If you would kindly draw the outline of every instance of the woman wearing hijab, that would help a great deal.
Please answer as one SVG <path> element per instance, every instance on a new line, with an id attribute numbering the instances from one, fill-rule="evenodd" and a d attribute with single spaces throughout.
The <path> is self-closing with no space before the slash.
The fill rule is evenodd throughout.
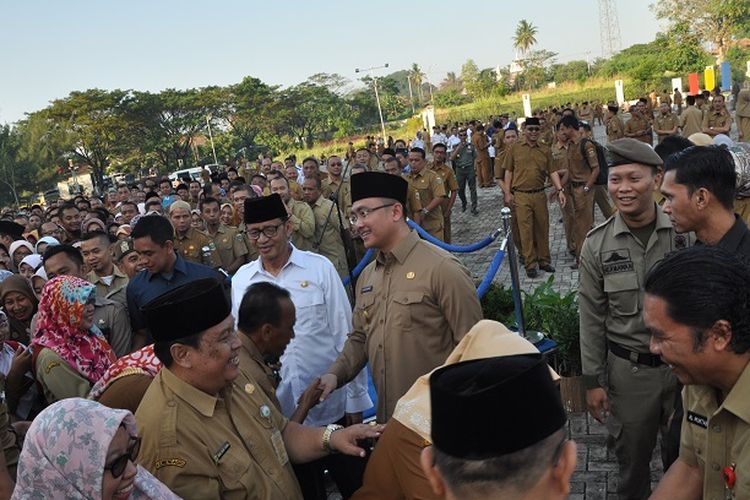
<path id="1" fill-rule="evenodd" d="M 33 292 L 37 299 L 41 298 L 41 294 L 44 286 L 48 280 L 48 277 L 44 268 L 44 266 L 40 266 L 31 278 L 30 281 Z"/>
<path id="2" fill-rule="evenodd" d="M 12 275 L 3 280 L 0 286 L 0 301 L 8 317 L 10 325 L 10 339 L 28 345 L 31 337 L 30 327 L 32 318 L 37 311 L 38 307 L 38 301 L 33 292 L 27 280 L 23 277 L 19 275 Z"/>
<path id="3" fill-rule="evenodd" d="M 70 398 L 56 403 L 44 410 L 32 423 L 27 433 L 19 461 L 16 486 L 12 498 L 20 500 L 41 499 L 107 500 L 144 499 L 179 499 L 168 488 L 135 462 L 140 446 L 135 419 L 130 411 L 110 409 L 96 402 L 79 398 Z"/>
<path id="4" fill-rule="evenodd" d="M 224 203 L 221 205 L 220 218 L 221 222 L 227 226 L 237 226 L 234 207 L 231 203 Z"/>
<path id="5" fill-rule="evenodd" d="M 43 388 L 45 397 L 49 403 L 62 399 L 76 396 L 85 397 L 89 392 L 93 384 L 97 382 L 116 359 L 114 352 L 100 330 L 94 323 L 95 286 L 87 281 L 71 276 L 56 276 L 45 285 L 39 304 L 39 310 L 36 333 L 32 342 L 32 364 L 37 380 Z"/>
<path id="6" fill-rule="evenodd" d="M 34 253 L 34 246 L 27 241 L 23 240 L 16 240 L 10 245 L 9 250 L 9 254 L 14 270 L 17 270 L 20 263 L 23 258 Z"/>
<path id="7" fill-rule="evenodd" d="M 61 244 L 57 239 L 51 236 L 44 236 L 38 240 L 35 246 L 35 253 L 40 254 L 38 255 L 43 255 L 48 246 L 53 246 Z"/>
<path id="8" fill-rule="evenodd" d="M 19 265 L 19 274 L 28 280 L 31 280 L 31 278 L 37 270 L 42 265 L 42 258 L 40 254 L 33 253 L 28 255 L 22 259 Z"/>
<path id="9" fill-rule="evenodd" d="M 153 344 L 149 344 L 141 349 L 121 357 L 111 365 L 104 375 L 93 387 L 88 398 L 98 401 L 108 407 L 128 410 L 134 413 L 150 384 L 152 380 L 161 369 L 162 363 L 154 353 Z"/>

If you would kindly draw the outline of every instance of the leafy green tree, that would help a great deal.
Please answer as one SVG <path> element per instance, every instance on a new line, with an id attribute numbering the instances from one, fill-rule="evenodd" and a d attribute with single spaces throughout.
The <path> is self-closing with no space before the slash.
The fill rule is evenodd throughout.
<path id="1" fill-rule="evenodd" d="M 658 0 L 651 7 L 657 17 L 668 21 L 671 26 L 682 25 L 697 37 L 699 41 L 711 44 L 715 50 L 717 63 L 723 62 L 726 58 L 728 50 L 737 44 L 737 37 L 746 33 L 750 22 L 750 2 L 746 0 Z"/>
<path id="2" fill-rule="evenodd" d="M 517 25 L 513 39 L 514 48 L 519 51 L 522 57 L 526 55 L 532 46 L 537 43 L 536 36 L 538 28 L 523 18 Z"/>
<path id="3" fill-rule="evenodd" d="M 326 87 L 307 81 L 283 91 L 280 101 L 280 115 L 279 132 L 290 134 L 299 146 L 311 148 L 318 139 L 324 138 L 327 134 L 332 133 L 336 119 L 344 109 L 343 99 L 332 92 Z"/>
<path id="4" fill-rule="evenodd" d="M 463 83 L 465 92 L 473 97 L 477 97 L 479 94 L 479 86 L 478 82 L 479 78 L 479 69 L 477 65 L 472 59 L 468 59 L 462 66 L 461 71 L 461 80 Z"/>
<path id="5" fill-rule="evenodd" d="M 420 105 L 424 100 L 422 86 L 425 76 L 421 69 L 417 63 L 413 63 L 411 67 L 408 72 L 408 76 L 414 89 L 418 92 L 418 98 Z"/>

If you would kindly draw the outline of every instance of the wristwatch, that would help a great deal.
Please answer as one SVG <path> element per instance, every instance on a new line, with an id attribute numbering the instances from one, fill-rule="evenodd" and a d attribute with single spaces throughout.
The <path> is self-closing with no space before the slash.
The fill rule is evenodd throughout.
<path id="1" fill-rule="evenodd" d="M 337 453 L 337 450 L 331 447 L 330 442 L 331 437 L 334 432 L 343 428 L 343 425 L 332 424 L 328 424 L 323 432 L 322 439 L 323 449 L 330 453 Z"/>
<path id="2" fill-rule="evenodd" d="M 584 186 L 583 188 L 584 192 L 588 193 L 590 191 L 590 187 L 588 186 Z"/>
<path id="3" fill-rule="evenodd" d="M 430 213 L 430 210 L 426 209 L 428 208 L 423 208 L 421 211 L 422 214 L 426 216 L 427 215 Z"/>

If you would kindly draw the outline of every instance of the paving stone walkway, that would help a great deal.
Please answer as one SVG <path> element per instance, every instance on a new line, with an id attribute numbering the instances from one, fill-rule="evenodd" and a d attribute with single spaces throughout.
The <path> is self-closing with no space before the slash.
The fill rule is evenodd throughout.
<path id="1" fill-rule="evenodd" d="M 581 500 L 616 499 L 617 477 L 617 463 L 613 452 L 607 445 L 607 432 L 605 427 L 583 412 L 569 415 L 569 436 L 576 441 L 578 448 L 578 462 L 572 481 L 571 499 Z M 462 213 L 459 200 L 453 210 L 453 244 L 469 244 L 480 240 L 502 226 L 500 211 L 502 204 L 502 195 L 499 188 L 478 189 L 479 205 L 479 216 L 472 216 L 469 210 Z M 552 259 L 552 266 L 556 268 L 553 286 L 561 292 L 577 290 L 579 277 L 577 270 L 570 269 L 575 260 L 567 252 L 559 205 L 555 203 L 550 206 L 550 248 Z M 497 242 L 482 250 L 469 254 L 457 254 L 478 282 L 484 277 L 502 238 L 498 238 Z M 549 274 L 542 271 L 536 279 L 527 278 L 521 266 L 519 273 L 523 290 L 530 291 L 548 279 Z M 658 445 L 651 462 L 652 480 L 656 485 L 662 474 Z M 511 282 L 508 263 L 504 262 L 494 281 L 508 288 Z M 597 208 L 596 213 L 596 223 L 602 223 L 603 219 Z"/>

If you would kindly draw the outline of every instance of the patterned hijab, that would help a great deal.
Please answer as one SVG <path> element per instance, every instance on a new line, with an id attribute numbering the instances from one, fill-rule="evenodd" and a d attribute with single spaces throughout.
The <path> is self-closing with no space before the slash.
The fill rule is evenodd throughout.
<path id="1" fill-rule="evenodd" d="M 68 398 L 52 404 L 35 418 L 26 435 L 17 470 L 17 483 L 11 499 L 64 499 L 85 500 L 101 498 L 105 463 L 110 444 L 120 426 L 124 427 L 130 436 L 135 438 L 137 434 L 135 418 L 129 411 L 110 409 L 96 402 L 79 398 Z M 130 499 L 175 499 L 179 498 L 141 466 L 137 466 L 137 471 Z"/>
<path id="2" fill-rule="evenodd" d="M 80 326 L 86 305 L 95 299 L 95 286 L 87 281 L 71 276 L 58 276 L 48 282 L 44 287 L 40 301 L 36 334 L 31 343 L 53 350 L 75 370 L 92 383 L 97 382 L 116 359 L 114 352 L 97 326 L 93 324 L 89 330 L 82 330 Z"/>
<path id="3" fill-rule="evenodd" d="M 141 349 L 121 357 L 109 367 L 105 374 L 95 384 L 91 390 L 89 398 L 97 400 L 114 381 L 126 376 L 140 374 L 154 378 L 163 365 L 154 353 L 153 344 L 149 344 Z"/>

